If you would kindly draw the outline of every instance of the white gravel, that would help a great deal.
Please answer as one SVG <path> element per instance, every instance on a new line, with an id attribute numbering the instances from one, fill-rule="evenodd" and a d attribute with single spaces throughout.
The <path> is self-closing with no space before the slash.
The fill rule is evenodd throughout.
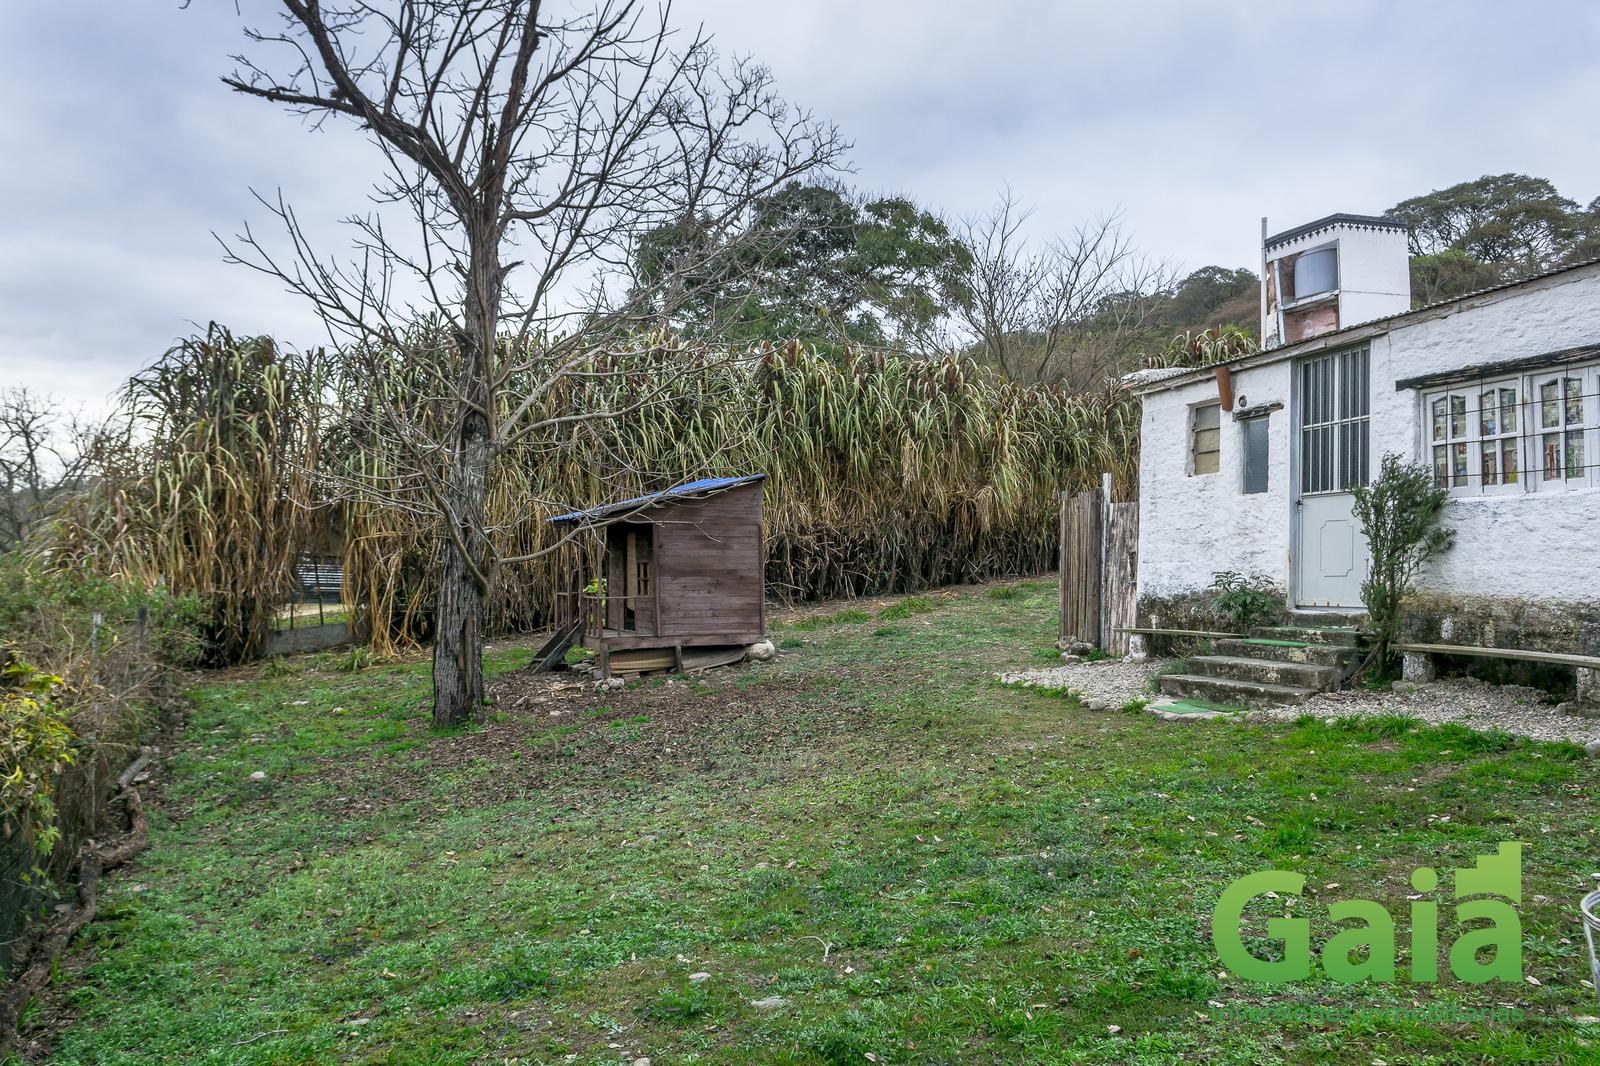
<path id="1" fill-rule="evenodd" d="M 1558 712 L 1548 695 L 1540 690 L 1519 686 L 1498 686 L 1470 678 L 1450 678 L 1427 684 L 1401 683 L 1400 691 L 1352 689 L 1322 694 L 1297 707 L 1276 707 L 1265 709 L 1268 716 L 1291 719 L 1304 713 L 1326 718 L 1360 715 L 1407 715 L 1431 724 L 1458 723 L 1480 731 L 1498 730 L 1543 741 L 1568 741 L 1585 746 L 1600 743 L 1600 720 Z"/>
<path id="2" fill-rule="evenodd" d="M 1071 690 L 1085 705 L 1095 709 L 1119 709 L 1132 700 L 1153 698 L 1148 681 L 1168 661 L 1161 659 L 1136 660 L 1124 658 L 1070 663 L 1046 669 L 1001 674 L 1003 683 Z"/>
<path id="3" fill-rule="evenodd" d="M 1558 712 L 1553 702 L 1540 690 L 1519 686 L 1497 686 L 1469 678 L 1451 678 L 1428 684 L 1402 683 L 1400 691 L 1353 689 L 1319 695 L 1299 706 L 1260 708 L 1253 716 L 1289 720 L 1308 714 L 1326 719 L 1358 715 L 1407 715 L 1430 724 L 1454 722 L 1482 731 L 1496 729 L 1542 741 L 1569 741 L 1589 748 L 1592 754 L 1600 755 L 1600 720 Z M 1120 709 L 1132 700 L 1153 698 L 1148 683 L 1170 660 L 1153 658 L 1145 660 L 1113 659 L 1064 664 L 1058 667 L 1001 674 L 1004 683 L 1070 690 L 1092 709 Z"/>

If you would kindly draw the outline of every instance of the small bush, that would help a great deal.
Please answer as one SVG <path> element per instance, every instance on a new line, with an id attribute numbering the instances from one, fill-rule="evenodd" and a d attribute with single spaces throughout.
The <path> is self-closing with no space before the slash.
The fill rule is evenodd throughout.
<path id="1" fill-rule="evenodd" d="M 1240 632 L 1249 632 L 1253 627 L 1265 624 L 1280 615 L 1284 609 L 1284 597 L 1268 580 L 1231 571 L 1216 572 L 1211 588 L 1215 594 L 1211 602 L 1212 609 L 1234 629 Z"/>
<path id="2" fill-rule="evenodd" d="M 1362 600 L 1367 609 L 1365 628 L 1375 647 L 1365 665 L 1376 664 L 1381 672 L 1391 661 L 1390 645 L 1399 637 L 1403 601 L 1411 592 L 1415 577 L 1429 561 L 1452 548 L 1455 532 L 1443 526 L 1444 511 L 1449 503 L 1448 490 L 1436 484 L 1432 472 L 1424 466 L 1406 463 L 1400 455 L 1384 454 L 1379 475 L 1371 484 L 1353 489 L 1353 510 L 1367 538 L 1372 560 L 1362 588 Z"/>

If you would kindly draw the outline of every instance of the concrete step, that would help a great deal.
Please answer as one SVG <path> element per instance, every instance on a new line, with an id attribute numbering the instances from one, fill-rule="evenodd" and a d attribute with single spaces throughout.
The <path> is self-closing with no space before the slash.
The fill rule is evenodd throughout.
<path id="1" fill-rule="evenodd" d="M 1289 612 L 1289 624 L 1305 628 L 1357 628 L 1365 621 L 1366 611 L 1346 611 L 1315 609 L 1306 609 Z"/>
<path id="2" fill-rule="evenodd" d="M 1292 705 L 1302 703 L 1316 693 L 1308 688 L 1194 674 L 1169 674 L 1160 676 L 1159 686 L 1164 695 L 1203 700 L 1232 706 L 1269 704 Z"/>
<path id="3" fill-rule="evenodd" d="M 1311 628 L 1299 626 L 1254 627 L 1249 634 L 1250 638 L 1293 641 L 1317 644 L 1330 644 L 1348 647 L 1356 647 L 1360 633 L 1353 627 L 1325 627 Z"/>
<path id="4" fill-rule="evenodd" d="M 1336 667 L 1300 662 L 1283 662 L 1245 656 L 1213 655 L 1188 657 L 1186 661 L 1190 673 L 1199 675 L 1324 691 L 1337 687 L 1341 673 Z"/>
<path id="5" fill-rule="evenodd" d="M 1356 649 L 1345 645 L 1253 638 L 1240 639 L 1220 639 L 1214 644 L 1218 655 L 1250 658 L 1281 662 L 1311 663 L 1316 665 L 1344 668 L 1356 654 Z"/>

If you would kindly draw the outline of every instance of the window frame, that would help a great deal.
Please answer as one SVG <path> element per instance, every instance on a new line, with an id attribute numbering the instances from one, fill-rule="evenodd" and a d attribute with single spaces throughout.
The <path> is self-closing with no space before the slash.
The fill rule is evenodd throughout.
<path id="1" fill-rule="evenodd" d="M 1537 461 L 1533 466 L 1536 478 L 1532 483 L 1532 490 L 1545 493 L 1572 491 L 1593 486 L 1596 482 L 1596 447 L 1600 440 L 1600 417 L 1596 417 L 1600 399 L 1600 365 L 1574 367 L 1557 367 L 1527 376 L 1529 409 L 1524 424 L 1530 452 Z M 1548 436 L 1556 436 L 1560 445 L 1560 466 L 1564 473 L 1570 463 L 1570 440 L 1573 433 L 1578 434 L 1583 450 L 1582 465 L 1576 475 L 1551 478 L 1545 476 L 1545 441 Z M 1558 425 L 1548 428 L 1544 422 L 1546 401 L 1543 396 L 1543 387 L 1555 383 Z M 1578 384 L 1578 410 L 1581 420 L 1575 423 L 1570 420 L 1568 407 L 1572 399 L 1569 384 L 1575 380 Z"/>
<path id="2" fill-rule="evenodd" d="M 1239 419 L 1240 461 L 1240 495 L 1269 494 L 1271 485 L 1271 435 L 1270 412 Z M 1263 437 L 1261 460 L 1261 488 L 1251 489 L 1251 470 L 1250 458 L 1251 454 L 1249 434 L 1258 427 Z"/>
<path id="3" fill-rule="evenodd" d="M 1426 393 L 1423 398 L 1424 463 L 1435 475 L 1435 485 L 1439 484 L 1438 449 L 1445 448 L 1446 474 L 1444 485 L 1454 498 L 1484 495 L 1510 495 L 1526 493 L 1529 468 L 1526 438 L 1529 412 L 1525 377 L 1499 377 L 1463 383 Z M 1486 484 L 1483 475 L 1483 444 L 1495 441 L 1497 465 L 1503 471 L 1506 441 L 1513 442 L 1512 452 L 1518 463 L 1516 481 Z M 1506 407 L 1502 393 L 1508 389 L 1514 392 L 1515 400 L 1509 409 L 1514 412 L 1518 427 L 1511 434 L 1504 431 Z M 1485 433 L 1483 396 L 1495 395 L 1495 433 Z M 1466 467 L 1462 482 L 1456 484 L 1453 466 L 1456 447 L 1465 447 Z M 1439 424 L 1434 407 L 1443 403 L 1445 437 L 1436 435 Z M 1456 432 L 1457 401 L 1460 400 L 1460 433 Z"/>
<path id="4" fill-rule="evenodd" d="M 1190 405 L 1188 419 L 1188 476 L 1210 476 L 1221 472 L 1222 435 L 1221 410 L 1220 399 L 1204 401 Z M 1215 433 L 1215 448 L 1203 450 L 1199 446 L 1199 435 L 1203 432 Z M 1215 410 L 1216 423 L 1212 426 L 1202 427 L 1199 423 L 1201 412 L 1208 409 Z M 1215 455 L 1215 467 L 1201 471 L 1199 459 L 1202 454 Z"/>
<path id="5" fill-rule="evenodd" d="M 1597 363 L 1574 366 L 1551 366 L 1542 370 L 1459 382 L 1421 392 L 1420 426 L 1421 460 L 1438 479 L 1437 447 L 1446 447 L 1446 487 L 1453 498 L 1576 491 L 1600 485 L 1600 367 Z M 1490 439 L 1501 443 L 1496 453 L 1503 463 L 1506 441 L 1516 441 L 1513 451 L 1519 465 L 1517 482 L 1488 485 L 1483 480 L 1483 444 Z M 1562 471 L 1569 462 L 1568 434 L 1579 433 L 1583 448 L 1582 467 L 1574 477 L 1545 478 L 1545 439 L 1548 434 L 1559 438 Z M 1484 433 L 1482 397 L 1492 391 L 1497 399 L 1495 434 Z M 1500 392 L 1515 388 L 1517 428 L 1513 434 L 1504 430 L 1506 407 Z M 1467 449 L 1467 470 L 1464 484 L 1456 484 L 1452 466 L 1457 444 Z M 1544 387 L 1554 384 L 1557 424 L 1546 427 Z M 1445 438 L 1438 438 L 1434 406 L 1444 402 Z M 1462 401 L 1463 434 L 1456 434 L 1454 400 Z M 1580 421 L 1569 421 L 1568 399 L 1577 399 Z M 1572 397 L 1568 382 L 1577 381 L 1578 396 Z"/>
<path id="6" fill-rule="evenodd" d="M 1293 389 L 1296 397 L 1295 442 L 1295 491 L 1299 497 L 1344 494 L 1371 483 L 1372 362 L 1370 345 L 1363 344 L 1310 355 L 1297 362 L 1293 371 Z"/>

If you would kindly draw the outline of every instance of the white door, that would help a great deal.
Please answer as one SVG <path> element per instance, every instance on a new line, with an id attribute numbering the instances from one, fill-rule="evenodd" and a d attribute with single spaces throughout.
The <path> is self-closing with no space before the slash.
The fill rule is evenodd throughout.
<path id="1" fill-rule="evenodd" d="M 1298 473 L 1293 561 L 1295 606 L 1360 609 L 1361 587 L 1371 561 L 1367 542 L 1353 513 L 1351 488 L 1369 483 L 1370 383 L 1368 350 L 1364 347 L 1306 359 L 1296 367 Z"/>

